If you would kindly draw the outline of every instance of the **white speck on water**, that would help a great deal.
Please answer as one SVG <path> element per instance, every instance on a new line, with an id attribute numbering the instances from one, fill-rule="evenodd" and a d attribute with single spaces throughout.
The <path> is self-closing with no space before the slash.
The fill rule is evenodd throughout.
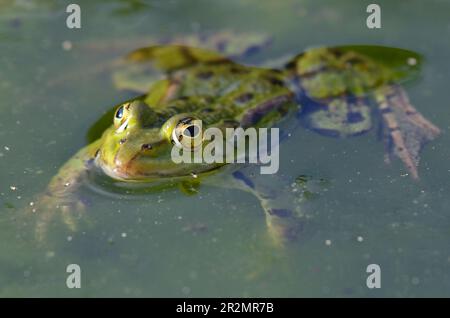
<path id="1" fill-rule="evenodd" d="M 332 241 L 328 239 L 326 241 L 325 239 L 325 243 L 328 247 L 329 246 L 332 244 Z"/>
<path id="2" fill-rule="evenodd" d="M 408 65 L 413 66 L 417 65 L 417 59 L 412 57 L 411 57 L 407 59 L 407 63 Z"/>
<path id="3" fill-rule="evenodd" d="M 4 146 L 4 148 L 6 151 L 10 151 L 10 148 L 8 146 Z"/>
<path id="4" fill-rule="evenodd" d="M 17 187 L 15 186 L 10 186 L 10 188 L 12 191 L 16 191 L 17 189 Z"/>
<path id="5" fill-rule="evenodd" d="M 67 239 L 67 241 L 70 241 L 68 242 L 72 241 L 73 237 L 72 236 L 68 236 Z"/>
<path id="6" fill-rule="evenodd" d="M 194 178 L 198 178 L 198 175 L 194 173 L 191 173 L 191 176 Z"/>
<path id="7" fill-rule="evenodd" d="M 72 42 L 67 40 L 62 42 L 62 46 L 63 50 L 67 51 L 71 50 L 73 46 L 72 47 Z"/>
<path id="8" fill-rule="evenodd" d="M 128 233 L 125 232 L 121 233 L 121 237 L 124 238 L 128 237 L 127 236 L 127 234 Z"/>
<path id="9" fill-rule="evenodd" d="M 363 242 L 363 240 L 364 240 L 362 236 L 358 236 L 357 239 L 358 242 Z"/>
<path id="10" fill-rule="evenodd" d="M 69 187 L 70 185 L 70 183 L 68 182 L 64 184 L 65 187 Z"/>
<path id="11" fill-rule="evenodd" d="M 191 290 L 192 289 L 187 286 L 184 286 L 182 289 L 182 293 L 186 295 L 190 294 Z"/>

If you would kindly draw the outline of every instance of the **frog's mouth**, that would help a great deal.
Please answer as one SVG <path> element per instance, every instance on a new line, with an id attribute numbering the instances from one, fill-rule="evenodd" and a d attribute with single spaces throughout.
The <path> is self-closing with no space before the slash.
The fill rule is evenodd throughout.
<path id="1" fill-rule="evenodd" d="M 125 165 L 111 167 L 104 163 L 96 160 L 96 166 L 100 168 L 106 175 L 115 180 L 130 182 L 149 182 L 162 181 L 162 179 L 171 180 L 189 178 L 196 178 L 204 175 L 213 173 L 226 164 L 220 163 L 207 164 L 203 163 L 199 164 L 195 163 L 185 163 L 177 164 L 163 160 L 153 159 L 131 161 Z"/>

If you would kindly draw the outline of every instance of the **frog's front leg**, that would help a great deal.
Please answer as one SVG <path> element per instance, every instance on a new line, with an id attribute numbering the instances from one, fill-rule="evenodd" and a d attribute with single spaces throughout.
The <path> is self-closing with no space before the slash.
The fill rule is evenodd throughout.
<path id="1" fill-rule="evenodd" d="M 302 233 L 307 222 L 310 217 L 306 210 L 307 203 L 319 190 L 316 180 L 311 180 L 306 177 L 298 178 L 288 182 L 275 175 L 267 175 L 250 178 L 247 174 L 240 170 L 235 172 L 227 178 L 226 182 L 229 187 L 237 188 L 253 194 L 259 201 L 264 212 L 269 236 L 273 243 L 279 247 L 285 247 L 288 243 L 296 241 Z"/>
<path id="2" fill-rule="evenodd" d="M 76 215 L 85 210 L 85 204 L 77 195 L 77 191 L 82 184 L 86 177 L 88 169 L 93 165 L 93 161 L 99 144 L 99 140 L 90 145 L 80 150 L 60 168 L 56 176 L 53 177 L 47 187 L 46 191 L 37 197 L 36 201 L 32 204 L 31 209 L 36 218 L 35 236 L 40 241 L 44 240 L 49 225 L 56 215 L 60 215 L 62 220 L 72 231 L 76 231 L 77 220 Z"/>

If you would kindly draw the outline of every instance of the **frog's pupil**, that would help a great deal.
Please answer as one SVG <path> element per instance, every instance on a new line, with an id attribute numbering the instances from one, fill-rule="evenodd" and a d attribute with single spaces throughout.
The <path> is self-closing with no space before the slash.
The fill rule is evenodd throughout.
<path id="1" fill-rule="evenodd" d="M 197 126 L 193 125 L 191 125 L 187 127 L 184 132 L 186 132 L 183 134 L 189 137 L 194 137 L 198 134 L 198 130 L 199 130 Z"/>
<path id="2" fill-rule="evenodd" d="M 121 119 L 123 116 L 123 106 L 122 106 L 117 110 L 116 115 L 116 117 L 117 119 Z"/>

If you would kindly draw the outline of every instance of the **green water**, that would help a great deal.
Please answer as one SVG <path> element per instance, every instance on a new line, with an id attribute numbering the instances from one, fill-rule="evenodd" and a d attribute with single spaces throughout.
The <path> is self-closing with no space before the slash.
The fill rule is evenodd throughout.
<path id="1" fill-rule="evenodd" d="M 378 1 L 382 9 L 382 29 L 370 30 L 365 27 L 367 1 L 136 1 L 76 1 L 82 8 L 82 29 L 73 31 L 65 27 L 67 1 L 16 1 L 0 0 L 0 296 L 135 296 L 142 297 L 181 296 L 328 296 L 370 297 L 389 296 L 450 296 L 450 163 L 450 112 L 448 95 L 450 43 L 450 1 Z M 424 115 L 442 129 L 442 136 L 427 146 L 421 155 L 420 183 L 404 177 L 402 164 L 396 159 L 390 166 L 383 163 L 383 147 L 373 132 L 360 137 L 341 140 L 324 137 L 300 128 L 280 147 L 281 174 L 294 176 L 306 174 L 327 178 L 331 184 L 325 198 L 317 202 L 315 217 L 301 239 L 281 253 L 268 245 L 263 213 L 257 201 L 251 195 L 237 191 L 204 186 L 196 196 L 185 196 L 176 189 L 127 200 L 83 189 L 83 194 L 92 204 L 80 222 L 79 230 L 73 234 L 60 222 L 54 222 L 52 234 L 43 246 L 33 241 L 32 226 L 21 212 L 70 156 L 86 143 L 86 132 L 106 109 L 129 96 L 115 89 L 107 71 L 98 75 L 83 72 L 135 48 L 123 46 L 124 39 L 150 37 L 160 38 L 182 33 L 222 30 L 265 32 L 274 39 L 273 44 L 254 58 L 255 63 L 295 54 L 310 46 L 346 44 L 379 44 L 415 50 L 425 56 L 421 78 L 406 87 L 411 100 Z M 82 289 L 66 288 L 66 265 L 79 264 L 82 270 Z M 381 265 L 381 289 L 367 289 L 366 284 L 366 266 L 373 263 Z M 90 44 L 119 43 L 114 51 L 88 49 Z M 62 50 L 64 40 L 72 43 L 72 50 Z"/>

